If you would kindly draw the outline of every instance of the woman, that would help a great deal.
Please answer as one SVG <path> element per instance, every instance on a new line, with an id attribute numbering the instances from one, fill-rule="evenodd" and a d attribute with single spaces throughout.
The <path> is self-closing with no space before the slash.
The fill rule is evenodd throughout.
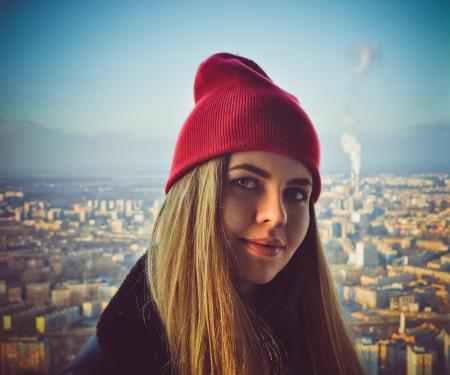
<path id="1" fill-rule="evenodd" d="M 133 269 L 102 315 L 97 327 L 97 337 L 69 368 L 66 373 L 83 373 L 83 366 L 94 372 L 144 374 L 363 374 L 361 366 L 340 314 L 319 239 L 314 208 L 321 189 L 319 169 L 319 142 L 312 124 L 295 97 L 276 86 L 262 69 L 251 60 L 227 53 L 219 53 L 210 57 L 199 66 L 194 85 L 195 107 L 187 119 L 179 136 L 169 179 L 166 185 L 166 198 L 155 224 L 150 248 Z"/>

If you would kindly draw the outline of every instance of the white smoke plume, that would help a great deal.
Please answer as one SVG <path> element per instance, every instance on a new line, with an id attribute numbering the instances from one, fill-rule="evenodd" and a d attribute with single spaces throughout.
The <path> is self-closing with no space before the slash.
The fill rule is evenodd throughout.
<path id="1" fill-rule="evenodd" d="M 370 44 L 369 45 L 354 47 L 351 56 L 356 63 L 353 70 L 353 77 L 351 87 L 351 94 L 345 115 L 341 117 L 341 122 L 344 132 L 341 137 L 341 145 L 344 152 L 349 155 L 351 163 L 351 182 L 354 192 L 358 192 L 359 188 L 359 181 L 361 165 L 361 145 L 357 138 L 353 133 L 355 126 L 361 121 L 353 115 L 353 105 L 354 99 L 361 99 L 360 94 L 362 84 L 367 74 L 376 64 L 381 63 L 383 55 L 380 45 Z"/>
<path id="2" fill-rule="evenodd" d="M 354 53 L 358 60 L 357 66 L 353 69 L 353 75 L 357 77 L 362 75 L 372 68 L 375 64 L 380 62 L 383 58 L 383 54 L 380 45 L 368 45 L 361 47 L 354 47 Z"/>
<path id="3" fill-rule="evenodd" d="M 347 112 L 347 114 L 341 117 L 341 121 L 340 121 L 342 126 L 345 131 L 349 132 L 360 122 L 359 119 L 354 116 L 351 112 Z"/>
<path id="4" fill-rule="evenodd" d="M 344 133 L 341 137 L 341 144 L 343 151 L 349 155 L 351 162 L 351 182 L 355 192 L 359 191 L 359 180 L 361 164 L 361 146 L 356 136 L 352 134 Z"/>

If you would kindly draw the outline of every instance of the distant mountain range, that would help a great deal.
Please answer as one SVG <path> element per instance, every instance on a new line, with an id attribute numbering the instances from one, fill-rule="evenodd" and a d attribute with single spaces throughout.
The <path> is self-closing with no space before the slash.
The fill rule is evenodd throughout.
<path id="1" fill-rule="evenodd" d="M 17 176 L 126 176 L 156 174 L 167 177 L 176 140 L 175 138 L 150 138 L 121 134 L 78 135 L 67 133 L 61 130 L 55 130 L 36 123 L 24 121 L 11 123 L 0 119 L 0 177 Z M 435 123 L 375 134 L 357 134 L 362 150 L 362 174 L 380 171 L 393 172 L 413 172 L 435 170 L 450 171 L 450 123 Z M 340 172 L 347 173 L 351 170 L 348 156 L 342 151 L 339 136 L 320 136 L 322 153 L 322 173 Z"/>

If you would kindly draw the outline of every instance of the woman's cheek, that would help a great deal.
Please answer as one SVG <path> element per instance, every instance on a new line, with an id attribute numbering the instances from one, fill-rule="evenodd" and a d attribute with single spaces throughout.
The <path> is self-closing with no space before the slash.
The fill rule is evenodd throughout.
<path id="1" fill-rule="evenodd" d="M 288 215 L 288 219 L 287 223 L 288 227 L 287 235 L 289 243 L 294 243 L 294 247 L 300 245 L 303 241 L 306 235 L 310 222 L 309 212 L 308 209 L 301 209 L 303 210 L 290 212 Z"/>
<path id="2" fill-rule="evenodd" d="M 252 208 L 251 202 L 248 200 L 242 200 L 235 196 L 228 196 L 224 201 L 224 208 L 223 212 L 224 218 L 223 217 L 225 228 L 229 234 L 239 234 L 249 226 L 251 225 L 251 217 L 253 213 Z"/>

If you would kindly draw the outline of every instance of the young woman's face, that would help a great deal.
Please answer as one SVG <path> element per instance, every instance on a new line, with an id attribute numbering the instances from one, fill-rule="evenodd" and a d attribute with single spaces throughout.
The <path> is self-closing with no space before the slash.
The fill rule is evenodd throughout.
<path id="1" fill-rule="evenodd" d="M 244 290 L 254 284 L 264 284 L 270 282 L 287 264 L 304 239 L 310 222 L 309 209 L 309 202 L 312 190 L 312 177 L 310 172 L 302 163 L 276 153 L 253 151 L 232 154 L 228 166 L 222 214 L 225 229 L 232 242 L 232 248 L 235 253 L 238 264 L 239 279 Z"/>

